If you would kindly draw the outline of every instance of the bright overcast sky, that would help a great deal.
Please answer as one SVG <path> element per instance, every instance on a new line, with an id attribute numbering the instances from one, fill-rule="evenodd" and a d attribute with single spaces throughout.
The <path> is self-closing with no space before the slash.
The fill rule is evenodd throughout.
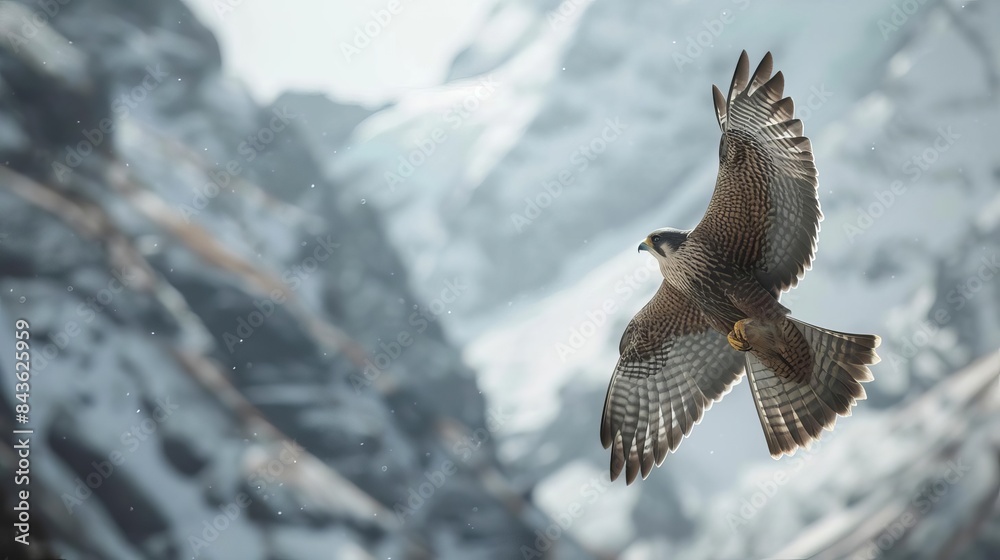
<path id="1" fill-rule="evenodd" d="M 428 87 L 442 82 L 454 55 L 469 41 L 494 0 L 398 0 L 397 12 L 360 53 L 346 60 L 341 43 L 353 44 L 359 27 L 374 30 L 379 26 L 372 12 L 385 11 L 391 0 L 291 0 L 280 2 L 261 0 L 186 0 L 202 21 L 214 32 L 220 43 L 226 72 L 244 80 L 259 102 L 268 102 L 286 89 L 321 91 L 337 99 L 375 105 L 393 98 L 408 89 Z M 224 13 L 218 6 L 235 6 Z"/>

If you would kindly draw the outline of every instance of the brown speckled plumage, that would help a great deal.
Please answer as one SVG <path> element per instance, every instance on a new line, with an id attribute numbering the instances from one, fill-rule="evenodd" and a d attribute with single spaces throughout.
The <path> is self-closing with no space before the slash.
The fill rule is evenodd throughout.
<path id="1" fill-rule="evenodd" d="M 627 484 L 641 474 L 643 478 L 675 448 L 704 414 L 747 370 L 761 425 L 772 456 L 779 457 L 815 439 L 866 394 L 860 383 L 873 379 L 867 365 L 877 363 L 878 336 L 840 333 L 810 325 L 789 317 L 789 310 L 778 302 L 779 293 L 794 287 L 813 261 L 821 216 L 817 193 L 817 174 L 810 141 L 803 136 L 802 122 L 794 118 L 791 98 L 783 98 L 784 79 L 780 71 L 772 76 L 772 58 L 769 52 L 751 76 L 747 54 L 742 52 L 727 98 L 713 85 L 716 114 L 722 132 L 719 174 L 712 198 L 701 222 L 691 231 L 665 229 L 652 233 L 643 244 L 658 260 L 665 279 L 651 301 L 631 320 L 620 342 L 620 357 L 609 387 L 600 428 L 603 446 L 611 449 L 611 479 L 625 471 Z"/>

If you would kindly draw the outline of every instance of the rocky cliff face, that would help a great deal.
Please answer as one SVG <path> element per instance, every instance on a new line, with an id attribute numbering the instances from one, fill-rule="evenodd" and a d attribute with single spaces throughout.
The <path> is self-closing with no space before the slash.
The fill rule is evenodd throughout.
<path id="1" fill-rule="evenodd" d="M 463 279 L 441 285 L 437 299 L 415 297 L 407 285 L 407 275 L 372 206 L 326 178 L 301 127 L 307 96 L 279 99 L 272 107 L 257 107 L 239 84 L 221 76 L 218 44 L 180 1 L 148 3 L 82 1 L 70 3 L 5 3 L 0 49 L 0 328 L 8 341 L 16 318 L 29 320 L 34 352 L 30 425 L 35 430 L 31 481 L 34 536 L 68 558 L 512 558 L 544 518 L 511 487 L 495 460 L 492 434 L 505 420 L 504 410 L 488 410 L 473 376 L 441 329 L 451 303 L 465 296 Z M 12 428 L 12 347 L 1 349 L 4 385 L 0 425 Z M 330 122 L 330 142 L 342 142 L 354 123 Z M 6 445 L 0 458 L 6 473 L 16 457 Z M 348 107 L 345 114 L 360 121 L 366 110 Z M 562 546 L 585 556 L 568 538 Z"/>

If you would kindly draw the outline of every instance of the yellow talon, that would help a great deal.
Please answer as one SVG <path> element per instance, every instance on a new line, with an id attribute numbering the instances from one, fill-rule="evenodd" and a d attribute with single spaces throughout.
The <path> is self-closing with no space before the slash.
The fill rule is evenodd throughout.
<path id="1" fill-rule="evenodd" d="M 735 323 L 733 327 L 733 331 L 728 334 L 727 339 L 732 347 L 737 350 L 743 352 L 751 350 L 751 347 L 747 339 L 745 329 L 746 318 Z"/>

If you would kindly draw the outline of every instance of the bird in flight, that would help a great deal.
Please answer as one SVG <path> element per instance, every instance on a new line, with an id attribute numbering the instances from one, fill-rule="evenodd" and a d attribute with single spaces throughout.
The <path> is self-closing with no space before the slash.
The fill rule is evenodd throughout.
<path id="1" fill-rule="evenodd" d="M 613 481 L 624 469 L 628 485 L 641 473 L 643 478 L 680 444 L 703 415 L 746 371 L 769 451 L 776 459 L 818 438 L 823 429 L 832 429 L 838 415 L 849 415 L 851 407 L 866 396 L 861 383 L 874 379 L 868 367 L 878 362 L 879 336 L 838 332 L 798 321 L 779 301 L 780 294 L 794 287 L 812 263 L 822 214 L 818 203 L 817 176 L 810 140 L 803 136 L 802 122 L 793 117 L 793 100 L 783 96 L 784 78 L 780 71 L 772 76 L 772 55 L 767 53 L 751 76 L 747 52 L 741 54 L 727 97 L 713 84 L 715 112 L 722 134 L 719 150 L 719 170 L 714 192 L 704 216 L 693 230 L 666 228 L 653 231 L 638 247 L 655 257 L 664 278 L 657 292 L 629 323 L 619 344 L 620 356 L 608 388 L 601 425 L 602 445 L 611 449 L 610 474 Z"/>

